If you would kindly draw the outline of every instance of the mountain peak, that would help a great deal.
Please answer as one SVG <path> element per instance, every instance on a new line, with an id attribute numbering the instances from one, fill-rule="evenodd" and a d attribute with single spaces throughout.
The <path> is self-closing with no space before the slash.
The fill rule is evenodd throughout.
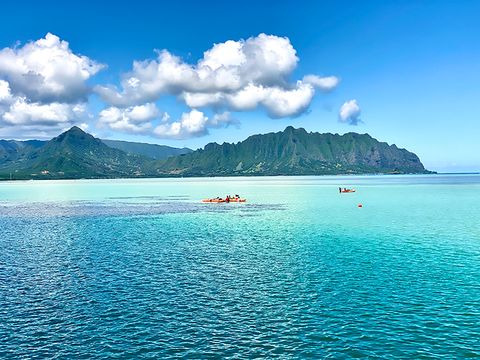
<path id="1" fill-rule="evenodd" d="M 92 135 L 86 132 L 79 127 L 77 126 L 73 126 L 68 130 L 62 133 L 58 136 L 57 135 L 57 139 L 60 139 L 74 137 L 83 137 L 94 138 Z"/>
<path id="2" fill-rule="evenodd" d="M 161 163 L 158 173 L 168 175 L 206 176 L 231 175 L 325 175 L 379 173 L 424 173 L 425 169 L 416 155 L 407 151 L 400 151 L 395 147 L 378 141 L 368 136 L 354 133 L 343 135 L 322 134 L 317 132 L 308 132 L 302 127 L 287 126 L 283 132 L 270 133 L 262 135 L 254 135 L 241 142 L 234 144 L 225 143 L 221 145 L 210 143 L 204 149 L 187 154 L 182 157 L 172 157 Z"/>
<path id="3" fill-rule="evenodd" d="M 306 130 L 303 128 L 302 127 L 296 128 L 290 125 L 288 126 L 287 126 L 283 132 L 286 133 L 306 133 Z"/>
<path id="4" fill-rule="evenodd" d="M 74 126 L 68 130 L 62 133 L 58 136 L 49 141 L 49 143 L 54 144 L 70 144 L 74 146 L 78 146 L 80 144 L 101 143 L 101 141 L 97 139 L 90 134 L 84 131 L 80 127 Z"/>
<path id="5" fill-rule="evenodd" d="M 86 132 L 79 127 L 77 126 L 72 126 L 70 129 L 64 132 L 65 133 L 76 134 L 74 133 L 81 134 L 87 134 Z"/>
<path id="6" fill-rule="evenodd" d="M 234 144 L 226 143 L 222 144 L 210 143 L 202 149 L 186 154 L 173 154 L 160 160 L 131 154 L 139 153 L 138 149 L 132 149 L 131 144 L 125 148 L 125 144 L 109 147 L 101 140 L 87 133 L 77 126 L 73 127 L 41 146 L 31 147 L 19 154 L 10 156 L 11 162 L 0 168 L 0 178 L 8 178 L 11 171 L 15 171 L 18 178 L 67 178 L 94 177 L 181 176 L 278 175 L 321 175 L 383 173 L 422 173 L 427 172 L 416 155 L 407 151 L 377 140 L 365 134 L 348 133 L 343 135 L 322 134 L 317 132 L 308 132 L 303 128 L 286 127 L 284 131 L 259 135 L 252 135 L 245 140 Z"/>

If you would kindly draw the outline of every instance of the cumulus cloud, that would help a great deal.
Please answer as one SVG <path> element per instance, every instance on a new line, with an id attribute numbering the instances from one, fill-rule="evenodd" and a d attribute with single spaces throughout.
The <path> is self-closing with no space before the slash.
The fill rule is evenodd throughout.
<path id="1" fill-rule="evenodd" d="M 212 45 L 196 63 L 188 63 L 166 50 L 158 51 L 155 60 L 134 61 L 132 70 L 121 77 L 120 88 L 111 85 L 94 87 L 96 91 L 107 104 L 106 108 L 99 113 L 98 125 L 118 131 L 175 138 L 183 138 L 206 135 L 211 128 L 228 126 L 236 123 L 230 115 L 230 111 L 249 111 L 262 108 L 271 118 L 278 118 L 298 116 L 306 111 L 317 91 L 328 92 L 337 87 L 340 80 L 334 76 L 323 77 L 311 74 L 295 81 L 292 75 L 299 61 L 296 51 L 288 38 L 261 34 L 244 40 L 230 40 Z M 88 82 L 105 66 L 86 56 L 73 52 L 68 42 L 49 32 L 45 37 L 25 44 L 0 50 L 0 134 L 14 134 L 17 128 L 22 137 L 35 132 L 52 135 L 72 125 L 88 126 L 87 98 L 91 91 Z M 174 96 L 190 108 L 176 120 L 172 120 L 168 114 L 159 110 L 154 103 L 165 95 Z M 204 107 L 213 110 L 213 115 L 206 116 Z"/>
<path id="2" fill-rule="evenodd" d="M 4 137 L 25 138 L 49 138 L 67 129 L 88 117 L 85 104 L 70 104 L 54 102 L 46 104 L 29 102 L 25 97 L 11 97 L 7 104 L 0 104 L 0 136 Z"/>
<path id="3" fill-rule="evenodd" d="M 194 109 L 189 112 L 184 112 L 179 120 L 168 123 L 162 123 L 155 128 L 153 132 L 158 138 L 184 139 L 203 136 L 208 134 L 208 128 L 214 128 L 226 127 L 237 122 L 231 117 L 230 113 L 226 112 L 219 114 L 215 114 L 211 119 L 202 112 Z"/>
<path id="4" fill-rule="evenodd" d="M 58 123 L 56 124 L 52 124 L 44 125 L 40 124 L 28 125 L 20 125 L 10 126 L 4 125 L 0 127 L 0 139 L 14 139 L 18 140 L 33 139 L 49 140 L 53 137 L 71 128 L 75 124 L 64 125 L 66 124 Z M 79 125 L 76 122 L 75 125 Z"/>
<path id="5" fill-rule="evenodd" d="M 154 103 L 148 103 L 146 104 L 124 108 L 110 107 L 101 111 L 99 115 L 99 126 L 106 126 L 113 130 L 140 133 L 147 133 L 152 127 L 151 121 L 155 119 L 161 113 Z"/>
<path id="6" fill-rule="evenodd" d="M 310 84 L 325 92 L 327 92 L 331 91 L 337 87 L 340 81 L 336 76 L 332 76 L 322 77 L 315 75 L 306 75 L 303 79 L 304 84 L 305 83 Z"/>
<path id="7" fill-rule="evenodd" d="M 298 80 L 296 85 L 287 89 L 277 86 L 273 86 L 269 87 L 250 83 L 240 90 L 232 93 L 191 93 L 185 92 L 181 94 L 181 97 L 188 106 L 194 108 L 209 106 L 220 108 L 224 107 L 234 111 L 244 111 L 253 110 L 258 107 L 264 108 L 269 116 L 273 118 L 279 118 L 298 115 L 307 109 L 315 93 L 313 86 Z"/>
<path id="8" fill-rule="evenodd" d="M 84 121 L 92 116 L 87 112 L 85 103 L 72 104 L 55 102 L 47 103 L 31 102 L 25 97 L 12 97 L 2 104 L 0 99 L 0 137 L 10 136 L 18 139 L 27 138 L 50 138 L 58 134 L 59 131 L 65 130 Z M 38 136 L 35 134 L 38 129 Z"/>
<path id="9" fill-rule="evenodd" d="M 81 118 L 85 113 L 85 105 L 81 104 L 73 105 L 57 102 L 46 104 L 34 103 L 30 103 L 24 98 L 19 97 L 12 103 L 8 109 L 3 115 L 3 120 L 6 125 L 26 125 L 34 123 L 42 125 L 47 125 L 51 124 L 55 125 L 60 123 L 67 124 L 71 124 L 73 120 Z"/>
<path id="10" fill-rule="evenodd" d="M 231 113 L 226 111 L 227 112 L 220 113 L 216 113 L 208 122 L 209 127 L 214 128 L 218 128 L 227 127 L 231 125 L 239 126 L 239 121 L 232 117 Z"/>
<path id="11" fill-rule="evenodd" d="M 161 138 L 182 139 L 207 135 L 210 128 L 217 128 L 226 127 L 236 123 L 229 112 L 217 113 L 210 118 L 202 112 L 194 109 L 188 112 L 184 112 L 178 120 L 172 120 L 170 115 L 166 112 L 162 113 L 153 102 L 141 105 L 133 106 L 122 108 L 112 106 L 101 111 L 99 115 L 98 123 L 100 127 L 107 127 L 112 130 L 140 134 L 150 134 Z"/>
<path id="12" fill-rule="evenodd" d="M 11 102 L 12 98 L 12 96 L 9 84 L 7 81 L 1 80 L 0 81 L 0 104 L 5 104 Z"/>
<path id="13" fill-rule="evenodd" d="M 181 118 L 177 121 L 167 124 L 161 124 L 155 128 L 154 133 L 159 137 L 165 138 L 169 138 L 184 139 L 185 138 L 202 136 L 207 134 L 207 125 L 208 117 L 204 113 L 197 110 L 193 110 L 182 114 Z"/>
<path id="14" fill-rule="evenodd" d="M 34 102 L 76 102 L 80 99 L 85 99 L 88 92 L 86 81 L 104 67 L 85 56 L 74 54 L 71 50 L 67 41 L 61 40 L 58 36 L 48 33 L 44 38 L 28 43 L 21 47 L 15 48 L 5 48 L 0 51 L 0 77 L 9 82 L 12 92 L 24 96 Z"/>
<path id="15" fill-rule="evenodd" d="M 205 52 L 203 58 L 195 65 L 187 64 L 180 58 L 165 50 L 159 51 L 157 59 L 148 61 L 134 61 L 132 72 L 125 74 L 121 82 L 123 91 L 119 92 L 113 87 L 103 87 L 99 86 L 95 89 L 107 102 L 117 106 L 126 106 L 150 101 L 165 93 L 178 94 L 184 91 L 196 93 L 230 92 L 238 90 L 251 82 L 266 84 L 286 84 L 286 78 L 296 66 L 298 60 L 295 50 L 288 39 L 270 35 L 261 34 L 257 37 L 253 37 L 246 40 L 233 41 L 217 44 Z"/>
<path id="16" fill-rule="evenodd" d="M 314 95 L 314 91 L 312 87 L 299 81 L 296 88 L 289 90 L 284 90 L 276 87 L 268 89 L 265 99 L 263 99 L 262 103 L 265 107 L 270 117 L 279 118 L 298 115 L 307 109 Z"/>
<path id="17" fill-rule="evenodd" d="M 306 111 L 317 89 L 324 91 L 330 91 L 338 85 L 338 78 L 333 76 L 323 77 L 308 75 L 292 84 L 289 80 L 299 60 L 295 50 L 288 38 L 262 34 L 255 37 L 237 41 L 230 40 L 216 45 L 204 52 L 203 57 L 195 64 L 189 64 L 166 50 L 159 51 L 156 60 L 135 61 L 132 70 L 122 77 L 120 90 L 113 86 L 96 86 L 95 91 L 110 105 L 118 107 L 127 107 L 157 100 L 163 95 L 174 95 L 191 108 L 211 107 L 216 111 L 228 110 L 233 111 L 248 111 L 259 107 L 265 109 L 268 115 L 274 118 L 296 116 Z"/>
<path id="18" fill-rule="evenodd" d="M 358 125 L 359 122 L 361 122 L 360 116 L 361 114 L 361 110 L 356 99 L 351 99 L 353 100 L 346 101 L 341 107 L 339 113 L 339 120 L 340 122 L 347 123 L 351 125 Z"/>
<path id="19" fill-rule="evenodd" d="M 105 66 L 98 63 L 85 56 L 73 53 L 68 42 L 61 40 L 58 36 L 48 33 L 44 38 L 29 42 L 22 46 L 0 50 L 0 134 L 15 134 L 15 129 L 17 137 L 24 137 L 38 130 L 39 136 L 43 134 L 54 135 L 60 130 L 79 122 L 87 117 L 86 106 L 87 96 L 90 90 L 86 82 Z"/>

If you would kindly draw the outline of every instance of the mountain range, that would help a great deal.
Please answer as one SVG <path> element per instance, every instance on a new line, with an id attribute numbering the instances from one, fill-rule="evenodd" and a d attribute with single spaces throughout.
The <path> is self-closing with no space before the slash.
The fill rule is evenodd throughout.
<path id="1" fill-rule="evenodd" d="M 393 145 L 378 141 L 367 134 L 348 133 L 344 135 L 332 134 L 309 133 L 303 128 L 296 129 L 290 126 L 281 132 L 250 136 L 245 140 L 236 144 L 225 143 L 221 145 L 214 143 L 207 144 L 203 149 L 181 156 L 166 158 L 156 167 L 160 174 L 168 174 L 175 173 L 187 176 L 245 175 L 294 175 L 344 174 L 383 173 L 422 173 L 426 171 L 419 159 L 415 154 Z"/>
<path id="2" fill-rule="evenodd" d="M 192 152 L 194 150 L 187 148 L 178 148 L 162 145 L 144 143 L 132 142 L 116 140 L 108 140 L 102 139 L 102 142 L 108 146 L 131 154 L 141 155 L 153 159 L 164 159 L 169 157 L 174 156 L 185 154 Z"/>
<path id="3" fill-rule="evenodd" d="M 150 177 L 195 176 L 280 175 L 368 174 L 375 173 L 424 173 L 428 172 L 414 153 L 377 140 L 366 134 L 348 133 L 343 135 L 308 132 L 302 128 L 296 129 L 290 126 L 281 132 L 250 136 L 246 140 L 236 143 L 209 143 L 203 149 L 193 150 L 186 148 L 176 148 L 160 145 L 98 139 L 78 128 L 74 127 L 49 141 L 31 140 L 24 141 L 0 140 L 0 179 L 40 179 Z"/>

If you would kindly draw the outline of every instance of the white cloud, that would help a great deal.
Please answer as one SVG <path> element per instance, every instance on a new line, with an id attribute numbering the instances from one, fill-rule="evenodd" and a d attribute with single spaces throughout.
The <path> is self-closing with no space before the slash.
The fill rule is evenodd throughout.
<path id="1" fill-rule="evenodd" d="M 231 125 L 239 125 L 238 121 L 232 117 L 230 112 L 225 112 L 221 113 L 214 114 L 214 116 L 209 120 L 208 125 L 211 127 L 216 128 L 227 127 Z"/>
<path id="2" fill-rule="evenodd" d="M 176 121 L 168 123 L 162 123 L 155 128 L 153 132 L 156 136 L 162 138 L 181 139 L 185 139 L 193 137 L 199 137 L 208 134 L 208 129 L 213 128 L 226 127 L 236 122 L 231 118 L 230 113 L 226 112 L 220 114 L 216 114 L 211 118 L 207 117 L 203 112 L 194 109 L 189 112 L 183 113 L 180 119 Z"/>
<path id="3" fill-rule="evenodd" d="M 12 96 L 9 84 L 7 81 L 1 80 L 0 81 L 0 104 L 3 104 L 11 102 L 12 98 Z"/>
<path id="4" fill-rule="evenodd" d="M 184 91 L 195 93 L 210 93 L 218 91 L 225 92 L 238 90 L 251 82 L 266 84 L 286 84 L 286 78 L 295 68 L 298 60 L 295 50 L 288 39 L 270 35 L 261 34 L 246 40 L 233 41 L 217 44 L 205 52 L 203 57 L 195 66 L 186 63 L 166 50 L 160 51 L 156 60 L 146 61 L 134 61 L 132 72 L 125 74 L 121 83 L 123 91 L 119 92 L 113 87 L 103 87 L 99 86 L 95 89 L 108 103 L 118 106 L 126 106 L 151 101 L 166 93 L 177 95 Z"/>
<path id="5" fill-rule="evenodd" d="M 154 130 L 154 134 L 159 137 L 164 138 L 184 139 L 186 138 L 202 136 L 207 134 L 207 125 L 208 117 L 204 115 L 204 113 L 197 110 L 193 110 L 187 113 L 183 113 L 180 119 L 171 123 L 158 125 Z"/>
<path id="6" fill-rule="evenodd" d="M 152 102 L 147 104 L 122 108 L 112 106 L 100 112 L 98 123 L 99 127 L 107 127 L 113 130 L 130 133 L 143 134 L 148 134 L 163 138 L 184 139 L 206 135 L 209 128 L 219 128 L 238 123 L 231 116 L 229 112 L 217 113 L 210 118 L 202 112 L 194 109 L 188 112 L 184 112 L 179 120 L 172 121 L 170 116 L 167 112 L 162 113 Z"/>
<path id="7" fill-rule="evenodd" d="M 264 87 L 251 84 L 238 92 L 226 96 L 226 100 L 230 108 L 237 110 L 247 110 L 256 108 L 258 106 L 263 106 L 267 111 L 270 117 L 277 118 L 300 115 L 308 106 L 314 94 L 314 90 L 311 85 L 298 81 L 295 88 L 289 89 L 285 89 L 277 86 L 273 87 Z"/>
<path id="8" fill-rule="evenodd" d="M 338 85 L 338 78 L 309 75 L 293 84 L 288 81 L 299 60 L 295 50 L 288 38 L 271 35 L 261 34 L 255 37 L 237 41 L 230 40 L 223 43 L 216 44 L 210 49 L 204 52 L 203 57 L 195 64 L 189 64 L 166 50 L 158 52 L 158 59 L 134 62 L 132 71 L 124 75 L 121 84 L 121 92 L 113 86 L 96 86 L 96 92 L 109 104 L 119 107 L 125 107 L 158 100 L 162 95 L 174 95 L 191 108 L 213 107 L 217 112 L 221 109 L 237 111 L 246 111 L 261 107 L 266 109 L 268 115 L 275 118 L 299 115 L 307 109 L 315 93 L 315 87 L 324 91 L 330 91 Z"/>
<path id="9" fill-rule="evenodd" d="M 279 118 L 291 116 L 296 116 L 304 112 L 308 107 L 315 93 L 314 87 L 311 84 L 298 81 L 294 87 L 288 88 L 277 86 L 268 87 L 251 83 L 238 91 L 230 93 L 190 93 L 184 92 L 181 96 L 187 105 L 193 108 L 209 106 L 220 108 L 226 108 L 235 111 L 244 111 L 253 110 L 258 107 L 262 107 L 266 109 L 268 115 L 273 118 Z"/>
<path id="10" fill-rule="evenodd" d="M 308 84 L 305 84 L 299 81 L 296 88 L 289 90 L 285 90 L 278 88 L 270 88 L 268 94 L 262 102 L 266 108 L 269 115 L 274 118 L 278 118 L 290 116 L 296 116 L 304 112 L 308 107 L 314 95 L 314 90 L 312 86 Z"/>
<path id="11" fill-rule="evenodd" d="M 104 67 L 85 56 L 74 54 L 69 47 L 69 43 L 52 34 L 48 33 L 44 38 L 28 43 L 21 47 L 15 48 L 5 48 L 0 51 L 0 77 L 8 81 L 13 94 L 24 96 L 33 102 L 77 102 L 85 99 L 88 92 L 86 81 Z"/>
<path id="12" fill-rule="evenodd" d="M 147 103 L 147 104 L 125 108 L 110 107 L 101 111 L 99 115 L 99 126 L 107 126 L 113 130 L 140 133 L 145 133 L 152 129 L 151 121 L 161 114 L 156 105 L 152 103 Z"/>
<path id="13" fill-rule="evenodd" d="M 7 126 L 20 125 L 33 125 L 38 124 L 46 126 L 50 124 L 55 125 L 64 124 L 68 125 L 73 124 L 74 121 L 82 118 L 85 114 L 85 105 L 74 105 L 54 102 L 48 104 L 34 103 L 30 103 L 24 98 L 18 97 L 3 114 L 3 121 Z"/>
<path id="14" fill-rule="evenodd" d="M 146 104 L 132 107 L 123 111 L 128 117 L 132 121 L 138 123 L 142 123 L 153 119 L 159 115 L 159 111 L 155 104 L 151 103 Z"/>
<path id="15" fill-rule="evenodd" d="M 104 67 L 87 57 L 73 53 L 68 43 L 57 36 L 49 33 L 44 38 L 29 42 L 22 46 L 0 49 L 0 134 L 13 134 L 17 138 L 23 138 L 35 133 L 38 129 L 39 137 L 57 135 L 59 131 L 85 120 L 89 115 L 86 110 L 87 96 L 90 90 L 86 82 Z"/>
<path id="16" fill-rule="evenodd" d="M 85 104 L 70 104 L 54 102 L 49 104 L 35 103 L 28 102 L 24 97 L 17 97 L 5 108 L 0 107 L 0 138 L 9 137 L 19 139 L 37 138 L 40 139 L 49 139 L 68 129 L 72 126 L 79 123 L 88 116 Z"/>
<path id="17" fill-rule="evenodd" d="M 55 124 L 51 124 L 45 125 L 40 124 L 28 125 L 18 125 L 12 126 L 2 125 L 0 128 L 0 139 L 15 139 L 19 140 L 32 139 L 38 139 L 49 140 L 56 136 L 60 133 L 66 131 L 73 125 L 71 124 L 68 125 L 60 123 Z"/>
<path id="18" fill-rule="evenodd" d="M 91 116 L 87 111 L 85 103 L 79 103 L 75 104 L 56 102 L 45 103 L 37 102 L 30 102 L 25 96 L 12 96 L 10 92 L 4 90 L 9 88 L 4 86 L 7 82 L 0 80 L 0 136 L 12 136 L 19 139 L 24 138 L 35 137 L 35 129 L 37 129 L 40 137 L 51 137 L 57 135 L 59 131 L 80 123 Z"/>
<path id="19" fill-rule="evenodd" d="M 156 60 L 134 61 L 132 71 L 123 75 L 119 90 L 113 86 L 98 86 L 94 89 L 109 105 L 99 113 L 98 124 L 113 130 L 177 138 L 185 138 L 207 134 L 209 128 L 228 126 L 235 123 L 228 111 L 248 111 L 261 108 L 272 118 L 298 116 L 307 110 L 317 90 L 330 91 L 338 85 L 339 79 L 334 76 L 321 77 L 313 74 L 304 76 L 302 80 L 295 81 L 291 79 L 299 60 L 297 53 L 288 38 L 261 34 L 245 40 L 230 40 L 212 45 L 196 63 L 188 63 L 166 50 L 158 51 Z M 87 98 L 91 90 L 88 81 L 105 66 L 85 56 L 73 52 L 68 42 L 49 32 L 44 38 L 14 47 L 8 47 L 0 50 L 0 134 L 14 133 L 16 128 L 21 135 L 33 133 L 37 128 L 40 134 L 56 135 L 59 129 L 74 125 L 88 126 Z M 165 95 L 176 96 L 191 109 L 173 122 L 167 113 L 161 113 L 154 103 Z M 206 116 L 203 108 L 213 108 L 213 116 Z"/>
<path id="20" fill-rule="evenodd" d="M 238 111 L 243 110 L 252 110 L 256 108 L 260 102 L 264 100 L 267 94 L 268 90 L 267 88 L 261 85 L 256 85 L 251 83 L 246 86 L 238 91 L 234 93 L 227 95 L 227 100 L 231 108 Z"/>
<path id="21" fill-rule="evenodd" d="M 170 115 L 166 112 L 162 115 L 161 120 L 161 122 L 168 122 L 170 119 Z"/>
<path id="22" fill-rule="evenodd" d="M 316 75 L 305 75 L 302 82 L 310 84 L 319 89 L 326 92 L 330 91 L 336 88 L 338 85 L 340 81 L 337 77 L 334 76 L 320 77 Z"/>
<path id="23" fill-rule="evenodd" d="M 242 42 L 229 40 L 224 43 L 214 44 L 213 48 L 204 52 L 203 59 L 199 63 L 199 67 L 208 67 L 212 70 L 216 70 L 222 67 L 237 67 L 246 62 L 246 57 L 243 51 L 243 46 Z"/>
<path id="24" fill-rule="evenodd" d="M 361 122 L 360 116 L 361 114 L 361 110 L 356 99 L 351 99 L 353 100 L 346 101 L 341 107 L 339 113 L 339 118 L 340 122 L 349 123 L 347 124 L 354 125 L 358 125 L 359 122 Z"/>
<path id="25" fill-rule="evenodd" d="M 188 107 L 194 108 L 219 105 L 223 103 L 225 99 L 224 93 L 217 92 L 215 93 L 204 93 L 198 92 L 200 93 L 184 92 L 179 96 L 185 103 Z"/>

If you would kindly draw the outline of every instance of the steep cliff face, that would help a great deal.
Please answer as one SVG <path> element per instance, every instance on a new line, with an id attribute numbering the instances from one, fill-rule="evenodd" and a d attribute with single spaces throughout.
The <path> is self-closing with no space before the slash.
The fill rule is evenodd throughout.
<path id="1" fill-rule="evenodd" d="M 221 145 L 214 143 L 210 143 L 203 149 L 181 156 L 173 157 L 158 163 L 158 174 L 205 175 L 279 175 L 326 174 L 359 173 L 422 173 L 426 171 L 419 159 L 414 153 L 378 141 L 367 134 L 348 133 L 344 135 L 331 134 L 309 133 L 302 128 L 298 129 L 289 126 L 282 132 L 251 136 L 244 141 L 234 144 L 225 143 Z"/>
<path id="2" fill-rule="evenodd" d="M 98 139 L 76 127 L 67 131 L 47 142 L 37 141 L 18 142 L 14 141 L 0 141 L 0 179 L 59 178 L 77 178 L 179 176 L 279 175 L 363 174 L 368 173 L 422 173 L 427 172 L 416 155 L 404 149 L 378 141 L 367 134 L 348 133 L 344 135 L 331 134 L 309 133 L 302 129 L 287 128 L 282 132 L 251 136 L 245 140 L 236 144 L 225 144 L 210 143 L 203 149 L 178 155 L 158 160 L 138 154 L 146 148 L 135 146 L 137 153 L 127 152 L 107 146 L 102 140 Z"/>

